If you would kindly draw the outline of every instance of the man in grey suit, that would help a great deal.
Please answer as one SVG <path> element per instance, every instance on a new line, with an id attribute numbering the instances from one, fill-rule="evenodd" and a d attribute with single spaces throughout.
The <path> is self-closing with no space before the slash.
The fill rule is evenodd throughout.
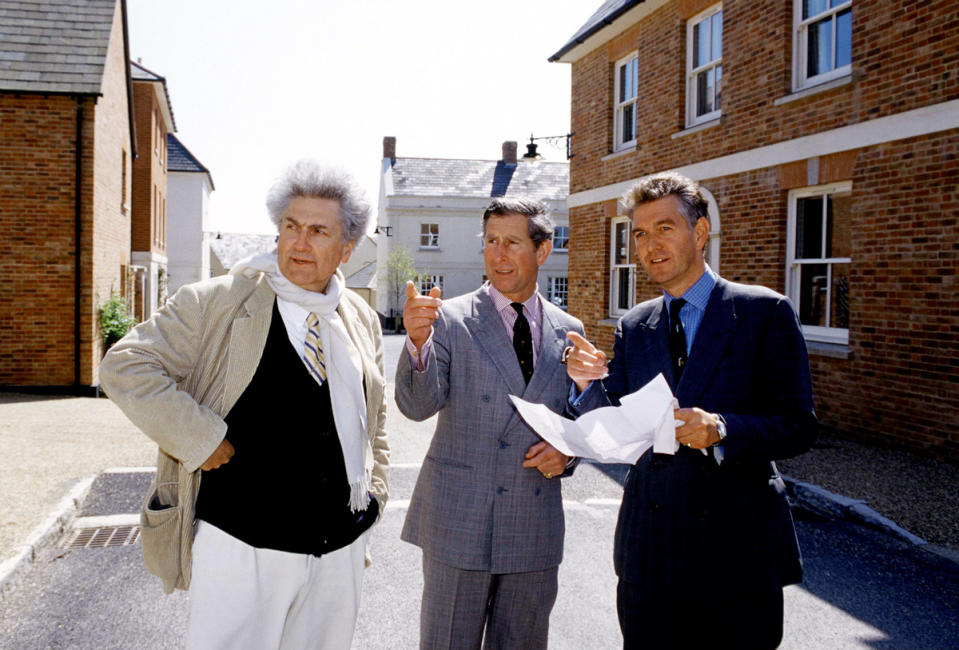
<path id="1" fill-rule="evenodd" d="M 443 302 L 436 287 L 427 295 L 418 295 L 409 283 L 404 311 L 408 354 L 401 354 L 396 375 L 396 401 L 404 415 L 420 422 L 439 412 L 436 429 L 417 481 L 401 538 L 423 549 L 424 587 L 420 624 L 422 648 L 547 648 L 548 618 L 556 597 L 558 568 L 563 552 L 564 520 L 559 477 L 569 473 L 572 461 L 542 440 L 520 418 L 507 396 L 513 394 L 563 413 L 570 383 L 561 361 L 567 331 L 584 332 L 581 323 L 539 296 L 536 273 L 551 252 L 553 225 L 540 201 L 500 198 L 493 200 L 483 215 L 484 259 L 489 282 L 474 292 Z"/>

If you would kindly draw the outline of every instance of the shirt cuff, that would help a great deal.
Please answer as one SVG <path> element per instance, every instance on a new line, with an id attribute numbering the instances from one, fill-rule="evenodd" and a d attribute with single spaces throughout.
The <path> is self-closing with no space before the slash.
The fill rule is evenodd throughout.
<path id="1" fill-rule="evenodd" d="M 568 396 L 569 404 L 574 408 L 578 408 L 587 394 L 591 391 L 595 382 L 591 382 L 581 394 L 575 382 L 571 382 L 569 397 Z"/>
<path id="2" fill-rule="evenodd" d="M 426 368 L 426 360 L 431 349 L 432 332 L 427 340 L 423 345 L 418 353 L 408 334 L 406 338 L 406 349 L 409 355 L 414 370 L 418 372 L 424 372 Z"/>

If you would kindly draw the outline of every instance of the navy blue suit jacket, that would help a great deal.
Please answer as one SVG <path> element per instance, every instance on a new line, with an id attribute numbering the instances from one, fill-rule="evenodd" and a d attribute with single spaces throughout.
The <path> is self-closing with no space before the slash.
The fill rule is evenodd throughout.
<path id="1" fill-rule="evenodd" d="M 782 586 L 802 580 L 801 559 L 783 485 L 772 460 L 801 454 L 811 446 L 817 434 L 807 353 L 796 314 L 786 298 L 766 288 L 731 283 L 719 278 L 712 292 L 680 382 L 674 381 L 668 343 L 668 318 L 662 296 L 636 306 L 622 318 L 616 332 L 609 377 L 586 394 L 580 412 L 612 403 L 663 373 L 682 407 L 698 407 L 726 418 L 728 435 L 724 443 L 725 459 L 720 466 L 712 455 L 684 447 L 673 456 L 646 452 L 627 474 L 615 541 L 615 567 L 619 577 L 660 592 L 683 593 L 711 589 L 722 593 L 731 588 Z"/>

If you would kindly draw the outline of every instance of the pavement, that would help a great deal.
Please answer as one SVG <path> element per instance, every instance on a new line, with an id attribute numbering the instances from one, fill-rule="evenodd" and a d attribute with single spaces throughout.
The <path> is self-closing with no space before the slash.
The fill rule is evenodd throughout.
<path id="1" fill-rule="evenodd" d="M 0 603 L 42 552 L 57 543 L 75 517 L 96 477 L 110 468 L 147 468 L 155 466 L 155 447 L 107 398 L 59 397 L 0 392 L 0 597 Z M 829 518 L 849 520 L 887 533 L 914 546 L 959 563 L 959 467 L 895 449 L 873 447 L 825 433 L 811 452 L 778 464 L 787 479 L 795 506 Z M 412 450 L 411 458 L 394 458 L 394 462 L 416 462 L 426 448 Z M 391 402 L 389 418 L 397 415 Z"/>

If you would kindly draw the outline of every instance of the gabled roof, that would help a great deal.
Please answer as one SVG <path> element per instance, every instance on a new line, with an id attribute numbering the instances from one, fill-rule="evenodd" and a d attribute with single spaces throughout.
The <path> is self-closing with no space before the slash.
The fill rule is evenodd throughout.
<path id="1" fill-rule="evenodd" d="M 239 261 L 253 254 L 268 253 L 276 250 L 276 235 L 225 233 L 218 233 L 210 239 L 210 246 L 224 268 L 229 270 Z"/>
<path id="2" fill-rule="evenodd" d="M 602 5 L 570 39 L 562 48 L 548 59 L 551 62 L 557 61 L 564 55 L 594 34 L 609 25 L 624 13 L 635 6 L 643 3 L 645 0 L 605 0 Z"/>
<path id="3" fill-rule="evenodd" d="M 499 161 L 460 159 L 413 158 L 396 158 L 392 168 L 393 196 L 428 196 L 489 198 L 487 197 L 523 195 L 541 199 L 565 200 L 568 194 L 569 180 L 569 164 L 564 162 L 550 162 L 539 160 L 522 160 L 512 165 Z"/>
<path id="4" fill-rule="evenodd" d="M 366 264 L 350 275 L 345 278 L 345 283 L 348 288 L 364 288 L 375 289 L 377 285 L 376 281 L 377 277 L 377 265 L 376 261 L 371 261 Z"/>
<path id="5" fill-rule="evenodd" d="M 145 67 L 140 63 L 131 61 L 130 68 L 131 77 L 134 82 L 143 82 L 154 83 L 162 86 L 161 109 L 168 123 L 170 131 L 176 131 L 176 125 L 169 93 L 165 78 L 150 70 Z"/>
<path id="6" fill-rule="evenodd" d="M 212 176 L 209 171 L 180 141 L 173 133 L 167 133 L 167 169 L 171 172 L 188 172 L 207 173 L 209 178 L 211 189 L 215 189 L 213 182 Z"/>
<path id="7" fill-rule="evenodd" d="M 91 95 L 100 94 L 107 51 L 117 0 L 0 0 L 0 90 Z"/>

